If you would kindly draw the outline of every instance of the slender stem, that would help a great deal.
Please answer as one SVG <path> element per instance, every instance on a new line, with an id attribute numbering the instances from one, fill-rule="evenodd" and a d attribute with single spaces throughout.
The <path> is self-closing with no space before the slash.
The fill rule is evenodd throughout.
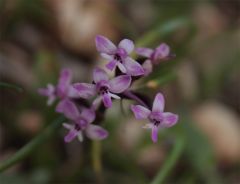
<path id="1" fill-rule="evenodd" d="M 130 91 L 127 91 L 123 92 L 124 95 L 129 98 L 134 100 L 142 105 L 146 107 L 148 107 L 148 105 L 142 100 L 140 98 Z"/>
<path id="2" fill-rule="evenodd" d="M 101 142 L 97 141 L 92 141 L 92 163 L 93 167 L 98 183 L 102 183 L 103 182 L 102 173 L 102 169 L 101 152 Z"/>
<path id="3" fill-rule="evenodd" d="M 11 88 L 17 90 L 18 92 L 22 92 L 24 90 L 22 88 L 14 84 L 7 83 L 3 82 L 0 82 L 0 89 L 1 87 L 6 88 Z"/>
<path id="4" fill-rule="evenodd" d="M 0 173 L 4 171 L 8 168 L 12 166 L 25 158 L 32 153 L 35 149 L 36 148 L 43 143 L 53 135 L 60 126 L 64 119 L 63 117 L 60 117 L 57 119 L 48 126 L 43 132 L 38 135 L 27 144 L 19 150 L 16 153 L 6 160 L 2 161 L 0 164 Z"/>
<path id="5" fill-rule="evenodd" d="M 180 137 L 177 139 L 172 151 L 167 159 L 164 163 L 162 167 L 159 170 L 156 176 L 152 182 L 151 184 L 159 184 L 163 183 L 164 179 L 168 176 L 170 171 L 172 170 L 180 156 L 184 149 L 185 143 L 184 144 L 184 139 L 181 137 Z"/>

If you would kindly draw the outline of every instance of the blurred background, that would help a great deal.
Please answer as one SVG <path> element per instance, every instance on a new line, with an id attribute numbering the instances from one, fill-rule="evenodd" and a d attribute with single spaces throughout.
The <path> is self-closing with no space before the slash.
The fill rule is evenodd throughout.
<path id="1" fill-rule="evenodd" d="M 109 138 L 99 143 L 93 143 L 86 139 L 82 144 L 76 140 L 68 144 L 63 143 L 63 137 L 67 131 L 58 129 L 56 135 L 39 146 L 28 156 L 0 175 L 0 184 L 39 183 L 72 183 L 150 183 L 164 165 L 175 144 L 179 140 L 183 140 L 184 144 L 181 154 L 165 179 L 165 183 L 240 183 L 240 2 L 236 0 L 137 0 L 100 0 L 0 0 L 0 7 L 0 163 L 11 156 L 36 136 L 49 124 L 59 116 L 54 110 L 54 106 L 46 107 L 46 98 L 37 95 L 37 89 L 44 86 L 48 83 L 56 83 L 61 68 L 68 67 L 74 72 L 74 81 L 91 82 L 92 78 L 91 73 L 94 66 L 106 64 L 96 51 L 94 39 L 97 34 L 105 35 L 116 43 L 124 37 L 134 40 L 137 46 L 145 46 L 154 47 L 163 41 L 171 46 L 172 52 L 176 54 L 176 58 L 168 62 L 164 62 L 157 66 L 151 75 L 134 86 L 138 91 L 153 98 L 157 91 L 163 92 L 166 98 L 166 110 L 180 115 L 180 121 L 175 127 L 160 132 L 158 144 L 151 143 L 150 132 L 141 129 L 143 122 L 136 121 L 128 107 L 131 102 L 123 101 L 124 113 L 120 113 L 121 109 L 119 101 L 114 102 L 114 107 L 106 113 L 105 119 L 102 125 L 110 132 Z M 98 165 L 93 165 L 95 145 L 101 155 Z"/>

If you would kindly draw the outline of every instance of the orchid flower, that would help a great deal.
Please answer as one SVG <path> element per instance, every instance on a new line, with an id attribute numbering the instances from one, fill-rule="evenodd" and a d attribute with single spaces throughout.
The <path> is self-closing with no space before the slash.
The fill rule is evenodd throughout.
<path id="1" fill-rule="evenodd" d="M 64 123 L 63 126 L 70 131 L 68 133 L 65 137 L 64 140 L 66 142 L 71 142 L 76 136 L 81 143 L 83 140 L 83 134 L 86 134 L 87 137 L 94 140 L 100 140 L 104 139 L 108 136 L 108 132 L 100 126 L 94 125 L 92 123 L 95 119 L 95 112 L 91 109 L 84 108 L 80 113 L 77 107 L 73 102 L 68 99 L 64 99 L 66 100 L 61 101 L 63 108 L 63 113 L 67 118 L 71 120 L 72 124 Z"/>
<path id="2" fill-rule="evenodd" d="M 143 64 L 142 66 L 145 72 L 145 75 L 147 75 L 152 72 L 152 67 L 153 64 L 157 64 L 160 60 L 161 61 L 169 59 L 170 53 L 170 48 L 167 44 L 163 43 L 158 46 L 158 47 L 154 49 L 146 48 L 137 48 L 135 49 L 136 53 L 147 58 L 147 59 Z"/>
<path id="3" fill-rule="evenodd" d="M 48 97 L 47 104 L 48 105 L 52 105 L 54 101 L 58 98 L 63 99 L 68 97 L 73 98 L 79 97 L 78 96 L 78 95 L 73 87 L 71 86 L 72 74 L 70 69 L 63 69 L 60 74 L 60 75 L 57 86 L 50 84 L 47 85 L 47 88 L 42 88 L 38 89 L 39 94 Z"/>
<path id="4" fill-rule="evenodd" d="M 164 112 L 164 106 L 165 104 L 163 95 L 160 93 L 158 93 L 155 98 L 153 104 L 152 110 L 140 105 L 132 105 L 131 108 L 137 120 L 138 119 L 147 119 L 151 122 L 149 123 L 147 123 L 143 128 L 151 129 L 152 130 L 151 137 L 153 142 L 157 142 L 158 136 L 158 130 L 163 128 L 167 128 L 171 127 L 177 123 L 178 119 L 178 115 L 168 112 Z"/>
<path id="5" fill-rule="evenodd" d="M 123 74 L 124 73 L 125 73 L 132 76 L 139 76 L 144 74 L 144 71 L 141 65 L 136 61 L 132 59 L 129 55 L 133 50 L 134 49 L 134 45 L 132 41 L 128 39 L 122 39 L 118 45 L 119 46 L 114 45 L 109 39 L 103 36 L 97 35 L 95 41 L 97 50 L 100 52 L 101 56 L 109 61 L 107 65 L 106 66 L 108 69 L 112 71 L 117 66 Z"/>
<path id="6" fill-rule="evenodd" d="M 112 102 L 111 98 L 120 99 L 120 98 L 117 94 L 121 93 L 127 89 L 128 89 L 131 83 L 131 76 L 127 75 L 121 75 L 114 78 L 110 80 L 107 74 L 104 70 L 99 68 L 95 68 L 93 74 L 94 84 L 83 83 L 79 83 L 73 84 L 73 86 L 82 98 L 83 97 L 87 98 L 92 96 L 99 95 L 95 100 L 95 101 L 92 103 L 96 105 L 97 102 L 102 100 L 104 104 L 105 107 L 108 108 L 112 106 Z"/>

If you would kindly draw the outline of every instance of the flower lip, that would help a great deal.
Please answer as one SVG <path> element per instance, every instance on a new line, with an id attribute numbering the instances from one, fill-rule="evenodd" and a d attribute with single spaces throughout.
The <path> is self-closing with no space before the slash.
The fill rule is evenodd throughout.
<path id="1" fill-rule="evenodd" d="M 74 129 L 77 131 L 80 131 L 82 128 L 80 124 L 79 123 L 75 123 L 74 125 Z"/>
<path id="2" fill-rule="evenodd" d="M 149 114 L 149 119 L 151 123 L 152 123 L 156 126 L 159 126 L 163 121 L 163 117 L 161 112 L 151 112 L 150 116 Z"/>
<path id="3" fill-rule="evenodd" d="M 100 81 L 96 84 L 97 91 L 100 93 L 98 94 L 104 94 L 109 92 L 109 82 L 104 80 Z"/>

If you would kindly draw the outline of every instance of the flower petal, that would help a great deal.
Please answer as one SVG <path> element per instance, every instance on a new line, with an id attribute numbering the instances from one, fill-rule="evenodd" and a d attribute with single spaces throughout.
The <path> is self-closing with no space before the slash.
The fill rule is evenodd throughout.
<path id="1" fill-rule="evenodd" d="M 158 93 L 155 97 L 153 104 L 152 111 L 155 112 L 163 112 L 165 103 L 163 95 L 160 93 Z"/>
<path id="2" fill-rule="evenodd" d="M 154 126 L 153 125 L 151 136 L 152 141 L 155 143 L 157 142 L 158 138 L 158 127 Z"/>
<path id="3" fill-rule="evenodd" d="M 115 60 L 110 61 L 108 64 L 105 65 L 106 67 L 107 68 L 111 71 L 116 67 L 117 63 Z"/>
<path id="4" fill-rule="evenodd" d="M 58 93 L 60 93 L 60 95 L 64 95 L 67 89 L 71 82 L 72 78 L 72 73 L 70 69 L 63 69 L 60 74 L 60 76 L 57 87 Z"/>
<path id="5" fill-rule="evenodd" d="M 94 84 L 82 83 L 76 83 L 72 85 L 73 87 L 74 88 L 75 88 L 79 96 L 79 97 L 88 99 L 89 98 L 95 95 L 96 95 L 96 91 L 95 86 Z"/>
<path id="6" fill-rule="evenodd" d="M 85 109 L 82 110 L 81 115 L 88 123 L 92 123 L 95 119 L 95 115 L 96 116 L 94 111 L 90 109 L 85 108 Z"/>
<path id="7" fill-rule="evenodd" d="M 132 41 L 128 39 L 125 39 L 121 40 L 118 46 L 120 48 L 124 49 L 128 54 L 132 52 L 134 48 L 134 44 L 133 41 Z"/>
<path id="8" fill-rule="evenodd" d="M 78 135 L 77 136 L 79 141 L 82 142 L 83 142 L 83 135 L 82 131 L 79 131 Z"/>
<path id="9" fill-rule="evenodd" d="M 136 119 L 144 119 L 148 118 L 149 114 L 150 116 L 151 111 L 148 109 L 140 105 L 131 105 L 131 110 L 132 110 L 134 114 Z"/>
<path id="10" fill-rule="evenodd" d="M 73 98 L 77 98 L 81 97 L 81 96 L 78 91 L 75 87 L 72 86 L 74 85 L 70 85 L 67 90 L 67 97 Z"/>
<path id="11" fill-rule="evenodd" d="M 103 69 L 96 67 L 93 72 L 93 78 L 95 83 L 99 83 L 98 82 L 103 80 L 105 81 L 108 81 L 109 78 L 107 74 Z"/>
<path id="12" fill-rule="evenodd" d="M 67 123 L 63 123 L 63 127 L 69 130 L 73 129 L 75 127 L 72 125 Z"/>
<path id="13" fill-rule="evenodd" d="M 56 99 L 56 96 L 54 95 L 52 95 L 48 97 L 47 104 L 49 106 L 53 104 Z"/>
<path id="14" fill-rule="evenodd" d="M 172 113 L 168 112 L 164 112 L 163 114 L 162 112 L 163 119 L 162 126 L 166 127 L 167 128 L 171 127 L 177 123 L 179 118 L 177 114 Z"/>
<path id="15" fill-rule="evenodd" d="M 86 130 L 86 135 L 91 139 L 96 140 L 100 140 L 104 139 L 108 136 L 108 132 L 106 130 L 99 126 L 95 125 L 89 125 Z"/>
<path id="16" fill-rule="evenodd" d="M 78 131 L 74 130 L 76 129 L 71 129 L 68 133 L 64 138 L 64 141 L 68 143 L 72 141 L 78 134 Z"/>
<path id="17" fill-rule="evenodd" d="M 107 38 L 103 36 L 99 35 L 97 35 L 95 39 L 95 41 L 96 47 L 99 52 L 109 54 L 113 54 L 116 50 L 117 49 L 115 45 Z"/>
<path id="18" fill-rule="evenodd" d="M 109 83 L 110 87 L 109 90 L 114 93 L 121 93 L 127 89 L 128 89 L 131 83 L 131 76 L 127 75 L 121 75 L 119 76 L 118 76 L 110 80 Z"/>
<path id="19" fill-rule="evenodd" d="M 127 72 L 127 74 L 131 75 L 132 76 L 137 76 L 142 75 L 144 74 L 144 70 L 140 64 L 131 58 L 129 57 L 128 57 L 124 59 L 124 63 L 123 63 L 126 68 Z"/>
<path id="20" fill-rule="evenodd" d="M 61 100 L 57 105 L 55 109 L 55 111 L 59 113 L 63 113 L 65 106 L 65 100 Z"/>
<path id="21" fill-rule="evenodd" d="M 47 88 L 40 88 L 38 89 L 38 93 L 43 96 L 49 96 L 53 95 L 55 91 L 55 87 L 51 84 L 49 84 L 48 83 Z"/>
<path id="22" fill-rule="evenodd" d="M 117 65 L 119 69 L 122 73 L 126 73 L 127 71 L 125 67 L 122 63 L 118 62 Z"/>
<path id="23" fill-rule="evenodd" d="M 66 99 L 62 101 L 61 102 L 61 107 L 60 109 L 64 115 L 68 118 L 72 120 L 76 120 L 79 116 L 80 115 L 76 105 L 71 101 L 67 99 Z"/>
<path id="24" fill-rule="evenodd" d="M 138 55 L 144 56 L 148 58 L 150 58 L 153 52 L 154 52 L 153 49 L 147 48 L 142 48 L 144 47 L 140 48 L 136 48 L 135 51 Z"/>
<path id="25" fill-rule="evenodd" d="M 161 59 L 169 56 L 170 52 L 170 48 L 167 44 L 163 43 L 161 44 L 155 49 L 154 56 L 154 60 Z"/>
<path id="26" fill-rule="evenodd" d="M 119 96 L 112 93 L 109 93 L 111 97 L 117 99 L 121 99 Z"/>
<path id="27" fill-rule="evenodd" d="M 105 53 L 101 53 L 100 55 L 104 58 L 108 60 L 112 60 L 113 58 L 113 56 L 111 55 L 109 55 Z"/>
<path id="28" fill-rule="evenodd" d="M 102 100 L 104 104 L 104 105 L 106 108 L 110 108 L 112 106 L 112 102 L 110 94 L 106 94 L 108 93 L 104 94 L 102 97 Z"/>
<path id="29" fill-rule="evenodd" d="M 100 96 L 98 96 L 92 103 L 91 109 L 95 110 L 98 109 L 102 101 L 102 97 Z"/>
<path id="30" fill-rule="evenodd" d="M 152 129 L 154 125 L 152 123 L 148 123 L 146 124 L 141 128 L 148 129 Z"/>
<path id="31" fill-rule="evenodd" d="M 144 74 L 145 76 L 149 75 L 152 71 L 153 70 L 153 66 L 151 60 L 146 60 L 143 64 L 142 66 L 144 70 Z"/>

